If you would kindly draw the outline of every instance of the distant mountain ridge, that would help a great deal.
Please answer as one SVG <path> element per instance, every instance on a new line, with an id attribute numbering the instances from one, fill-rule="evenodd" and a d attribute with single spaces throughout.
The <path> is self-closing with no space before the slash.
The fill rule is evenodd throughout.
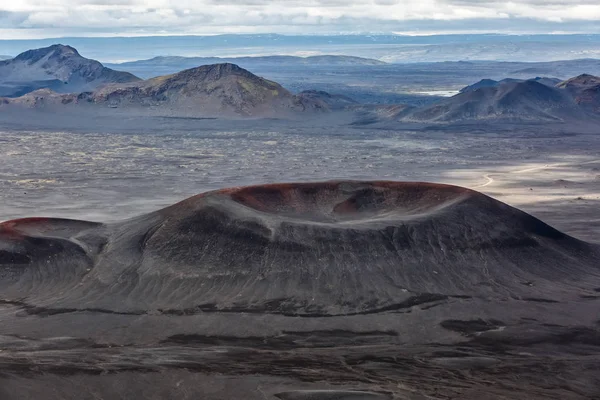
<path id="1" fill-rule="evenodd" d="M 537 35 L 471 34 L 420 35 L 366 34 L 316 35 L 305 32 L 299 35 L 257 34 L 226 34 L 210 36 L 158 36 L 69 38 L 69 43 L 77 48 L 86 48 L 86 53 L 100 60 L 118 60 L 147 59 L 156 56 L 155 48 L 159 47 L 174 54 L 188 54 L 190 50 L 202 55 L 211 56 L 217 52 L 236 55 L 275 54 L 292 49 L 297 52 L 318 50 L 324 54 L 339 54 L 351 47 L 355 48 L 349 54 L 367 57 L 374 57 L 390 62 L 434 62 L 438 61 L 526 59 L 537 62 L 566 59 L 581 59 L 597 53 L 600 48 L 600 34 L 554 34 Z M 44 47 L 53 43 L 47 39 L 34 40 L 0 40 L 1 53 L 16 54 L 25 47 L 30 48 Z M 547 72 L 534 72 L 527 75 L 547 75 Z M 507 42 L 511 44 L 507 53 Z M 590 73 L 598 73 L 590 69 Z"/>
<path id="2" fill-rule="evenodd" d="M 42 88 L 48 88 L 59 93 L 73 93 L 93 90 L 106 83 L 119 83 L 140 81 L 137 77 L 127 72 L 116 71 L 105 67 L 99 62 L 82 57 L 73 47 L 57 44 L 49 47 L 26 51 L 11 59 L 0 61 L 0 96 L 9 97 L 17 97 Z"/>
<path id="3" fill-rule="evenodd" d="M 104 85 L 93 92 L 84 92 L 76 94 L 59 94 L 47 89 L 37 90 L 15 99 L 4 99 L 0 104 L 11 104 L 37 108 L 73 105 L 145 110 L 149 112 L 179 116 L 234 117 L 269 117 L 282 116 L 300 112 L 318 112 L 329 111 L 328 103 L 305 96 L 296 96 L 277 83 L 261 78 L 234 64 L 216 64 L 185 70 L 175 74 L 153 78 L 148 80 Z"/>
<path id="4" fill-rule="evenodd" d="M 15 98 L 0 98 L 0 106 L 18 105 L 33 108 L 55 107 L 68 105 L 143 110 L 144 114 L 199 117 L 285 117 L 298 113 L 345 112 L 357 118 L 355 125 L 383 122 L 438 123 L 450 124 L 471 121 L 504 121 L 534 123 L 600 121 L 600 78 L 585 73 L 562 82 L 555 78 L 539 77 L 524 80 L 511 78 L 499 80 L 485 79 L 463 88 L 459 94 L 425 106 L 362 104 L 347 96 L 333 94 L 320 90 L 307 90 L 294 94 L 277 83 L 258 76 L 235 64 L 223 63 L 200 66 L 142 81 L 133 75 L 108 69 L 98 62 L 84 58 L 71 46 L 55 45 L 47 48 L 27 51 L 10 60 L 0 62 L 0 77 L 23 78 L 22 84 L 29 89 L 25 95 Z M 67 91 L 65 87 L 81 89 Z M 4 80 L 7 85 L 15 83 Z M 29 81 L 24 78 L 39 79 Z"/>
<path id="5" fill-rule="evenodd" d="M 460 90 L 460 93 L 479 89 L 485 87 L 496 87 L 503 84 L 508 83 L 530 81 L 535 81 L 539 83 L 543 84 L 547 86 L 553 87 L 562 82 L 559 78 L 539 77 L 534 77 L 536 78 L 526 79 L 506 78 L 498 81 L 491 79 L 483 79 L 476 83 L 465 87 Z"/>
<path id="6" fill-rule="evenodd" d="M 462 89 L 459 94 L 446 98 L 424 107 L 402 109 L 401 113 L 396 114 L 377 112 L 371 112 L 364 115 L 355 124 L 368 124 L 384 122 L 393 122 L 457 124 L 472 122 L 547 123 L 574 123 L 579 124 L 589 122 L 596 123 L 600 122 L 600 78 L 586 74 L 562 82 L 555 78 L 538 77 L 526 80 L 510 78 L 499 80 L 483 79 Z"/>
<path id="7" fill-rule="evenodd" d="M 178 66 L 183 64 L 199 66 L 207 64 L 228 63 L 234 63 L 238 65 L 253 63 L 255 64 L 266 63 L 272 64 L 275 63 L 289 65 L 313 65 L 317 64 L 328 65 L 386 65 L 387 63 L 379 60 L 354 56 L 336 55 L 323 55 L 300 57 L 302 56 L 273 55 L 271 56 L 255 56 L 233 57 L 195 57 L 173 56 L 158 56 L 150 59 L 111 64 L 112 65 L 128 66 L 153 64 L 154 65 L 169 65 Z"/>
<path id="8" fill-rule="evenodd" d="M 149 59 L 106 65 L 112 68 L 126 70 L 144 78 L 150 78 L 159 75 L 169 74 L 204 65 L 231 63 L 250 70 L 258 69 L 284 67 L 330 67 L 334 68 L 352 66 L 376 66 L 387 65 L 387 63 L 378 60 L 351 56 L 335 55 L 310 56 L 306 57 L 278 55 L 266 56 L 222 57 L 194 57 L 172 56 L 160 56 Z"/>

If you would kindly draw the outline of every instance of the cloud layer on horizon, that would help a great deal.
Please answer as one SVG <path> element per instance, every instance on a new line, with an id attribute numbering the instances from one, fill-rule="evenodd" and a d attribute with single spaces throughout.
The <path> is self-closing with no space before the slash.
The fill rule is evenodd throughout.
<path id="1" fill-rule="evenodd" d="M 77 35 L 82 36 L 115 35 L 251 33 L 330 33 L 383 32 L 510 32 L 514 33 L 577 32 L 600 33 L 600 5 L 598 0 L 517 0 L 507 2 L 494 0 L 241 0 L 11 0 L 0 2 L 0 35 L 5 38 Z"/>

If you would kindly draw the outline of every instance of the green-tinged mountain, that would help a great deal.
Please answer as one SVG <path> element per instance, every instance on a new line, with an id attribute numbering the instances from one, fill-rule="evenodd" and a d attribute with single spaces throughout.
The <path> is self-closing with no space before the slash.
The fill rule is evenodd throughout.
<path id="1" fill-rule="evenodd" d="M 57 44 L 44 48 L 29 50 L 14 58 L 0 61 L 0 97 L 17 97 L 39 89 L 47 88 L 59 93 L 74 93 L 94 90 L 102 85 L 110 83 L 123 83 L 140 81 L 137 77 L 127 72 L 123 72 L 104 67 L 100 62 L 82 57 L 74 47 Z"/>
<path id="2" fill-rule="evenodd" d="M 227 115 L 258 116 L 323 108 L 316 102 L 295 96 L 279 84 L 257 76 L 236 65 L 226 63 L 204 66 L 190 69 L 174 74 L 123 85 L 119 84 L 106 85 L 92 94 L 91 98 L 95 104 L 106 104 L 111 107 L 143 106 L 172 108 L 182 112 L 197 115 Z"/>

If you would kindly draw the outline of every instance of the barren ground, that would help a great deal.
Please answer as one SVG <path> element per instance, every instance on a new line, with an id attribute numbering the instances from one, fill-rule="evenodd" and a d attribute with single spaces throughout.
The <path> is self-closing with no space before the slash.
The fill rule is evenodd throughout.
<path id="1" fill-rule="evenodd" d="M 55 313 L 29 310 L 17 301 L 0 301 L 0 399 L 282 399 L 286 400 L 453 399 L 597 399 L 600 394 L 600 335 L 597 324 L 600 296 L 587 294 L 578 301 L 513 300 L 499 305 L 484 299 L 452 299 L 420 305 L 387 314 L 315 319 L 253 314 L 124 315 L 93 310 Z M 532 214 L 560 230 L 585 241 L 600 243 L 600 133 L 575 134 L 567 129 L 530 128 L 499 132 L 462 132 L 423 130 L 383 130 L 279 121 L 231 121 L 153 118 L 117 118 L 59 119 L 44 114 L 38 119 L 3 118 L 0 123 L 0 221 L 29 216 L 67 217 L 100 221 L 116 221 L 146 213 L 207 190 L 255 183 L 339 179 L 366 179 L 427 181 L 454 184 L 473 188 Z M 234 330 L 235 337 L 222 334 Z"/>

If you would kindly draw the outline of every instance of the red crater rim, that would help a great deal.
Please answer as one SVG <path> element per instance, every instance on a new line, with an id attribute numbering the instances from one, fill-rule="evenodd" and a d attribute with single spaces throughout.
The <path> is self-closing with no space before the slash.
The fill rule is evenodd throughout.
<path id="1" fill-rule="evenodd" d="M 471 190 L 455 186 L 440 184 L 417 182 L 371 181 L 329 181 L 327 182 L 268 184 L 224 189 L 204 194 L 209 196 L 225 195 L 235 202 L 258 212 L 295 219 L 329 222 L 356 220 L 367 218 L 409 218 L 434 212 L 472 196 L 481 195 Z"/>

